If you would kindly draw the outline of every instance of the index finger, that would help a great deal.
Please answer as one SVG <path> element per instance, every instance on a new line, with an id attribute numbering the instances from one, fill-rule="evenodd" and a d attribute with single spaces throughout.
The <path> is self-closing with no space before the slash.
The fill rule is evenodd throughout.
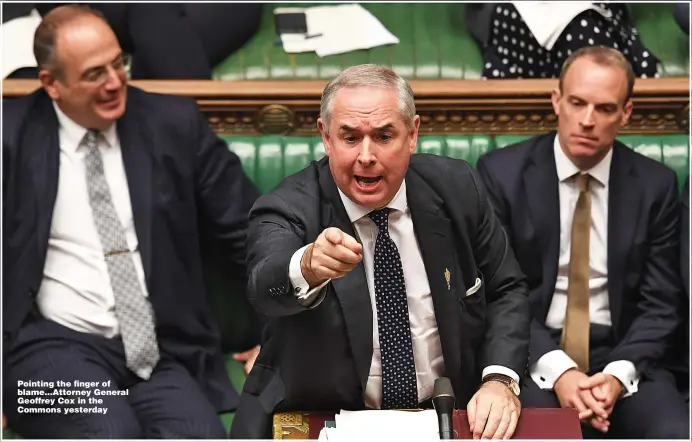
<path id="1" fill-rule="evenodd" d="M 330 243 L 334 245 L 342 244 L 343 238 L 345 234 L 339 229 L 334 227 L 329 227 L 324 232 L 324 238 Z"/>
<path id="2" fill-rule="evenodd" d="M 482 396 L 479 396 L 473 434 L 475 440 L 476 439 L 480 438 L 483 433 L 491 411 L 491 402 L 488 400 L 483 400 Z"/>

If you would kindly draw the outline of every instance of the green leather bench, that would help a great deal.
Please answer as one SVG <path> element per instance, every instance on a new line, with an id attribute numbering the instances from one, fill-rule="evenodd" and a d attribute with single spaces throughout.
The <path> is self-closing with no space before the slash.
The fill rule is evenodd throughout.
<path id="1" fill-rule="evenodd" d="M 324 157 L 324 147 L 320 137 L 274 136 L 222 136 L 232 150 L 240 157 L 245 171 L 263 193 L 270 191 L 286 177 L 306 167 L 312 161 Z M 460 135 L 445 135 L 441 136 L 420 136 L 417 152 L 449 156 L 466 160 L 474 166 L 482 154 L 520 141 L 530 136 L 506 135 L 489 136 L 485 135 L 464 136 Z M 637 136 L 623 136 L 619 139 L 637 151 L 667 165 L 676 171 L 681 188 L 689 172 L 689 135 L 639 135 Z M 232 347 L 237 346 L 249 328 L 247 304 L 239 305 L 238 300 L 228 296 L 221 286 L 212 285 L 210 289 L 210 301 L 218 315 L 224 340 Z M 227 361 L 227 369 L 232 382 L 237 390 L 241 392 L 245 377 L 243 366 L 232 359 L 229 353 Z M 224 426 L 229 430 L 235 413 L 228 413 L 221 416 Z M 3 430 L 3 438 L 16 438 L 17 436 L 8 430 Z"/>
<path id="2" fill-rule="evenodd" d="M 467 31 L 464 4 L 446 3 L 379 4 L 369 3 L 362 5 L 374 15 L 400 40 L 399 44 L 380 47 L 320 58 L 315 53 L 286 54 L 281 46 L 273 44 L 277 39 L 274 24 L 273 9 L 282 6 L 310 7 L 314 4 L 266 4 L 259 30 L 244 46 L 215 67 L 213 74 L 217 80 L 303 80 L 330 79 L 346 67 L 366 63 L 373 63 L 388 66 L 406 79 L 480 79 L 483 66 L 483 55 L 480 47 Z M 646 47 L 661 60 L 661 76 L 689 76 L 689 39 L 680 29 L 672 15 L 673 3 L 639 3 L 631 5 L 633 22 L 637 28 Z"/>
<path id="3" fill-rule="evenodd" d="M 313 160 L 320 159 L 324 154 L 324 148 L 320 137 L 276 136 L 272 135 L 262 136 L 222 136 L 232 150 L 239 156 L 246 172 L 263 193 L 273 189 L 283 178 L 304 168 Z M 443 135 L 439 136 L 419 136 L 417 152 L 437 154 L 463 159 L 475 166 L 479 157 L 490 150 L 503 147 L 530 137 L 530 135 L 498 135 L 494 136 L 482 135 Z M 676 171 L 681 187 L 689 172 L 689 135 L 627 135 L 617 138 L 637 151 L 658 161 L 662 162 Z"/>

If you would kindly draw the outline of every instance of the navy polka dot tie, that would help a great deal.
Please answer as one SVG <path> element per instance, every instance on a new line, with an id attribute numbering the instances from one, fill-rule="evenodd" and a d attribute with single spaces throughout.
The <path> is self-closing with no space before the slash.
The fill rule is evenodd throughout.
<path id="1" fill-rule="evenodd" d="M 394 409 L 417 408 L 418 404 L 416 373 L 413 354 L 405 283 L 402 265 L 398 250 L 388 231 L 389 207 L 368 214 L 379 229 L 375 245 L 374 266 L 375 290 L 382 373 L 382 409 Z"/>

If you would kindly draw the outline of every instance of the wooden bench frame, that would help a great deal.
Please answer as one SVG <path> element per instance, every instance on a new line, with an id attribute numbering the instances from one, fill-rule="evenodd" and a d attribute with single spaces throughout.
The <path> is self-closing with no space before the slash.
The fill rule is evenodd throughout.
<path id="1" fill-rule="evenodd" d="M 416 98 L 417 111 L 421 118 L 421 134 L 439 134 L 536 134 L 554 129 L 556 120 L 550 101 L 550 93 L 557 85 L 557 79 L 524 79 L 520 80 L 414 80 L 410 82 Z M 217 133 L 250 135 L 271 134 L 302 135 L 309 136 L 317 134 L 316 121 L 319 114 L 320 97 L 327 81 L 271 81 L 137 80 L 130 83 L 152 92 L 180 95 L 195 99 Z M 633 92 L 634 110 L 630 123 L 623 129 L 622 134 L 689 134 L 690 86 L 688 77 L 668 77 L 657 79 L 638 79 Z M 35 80 L 4 80 L 3 85 L 3 98 L 25 96 L 39 85 Z"/>

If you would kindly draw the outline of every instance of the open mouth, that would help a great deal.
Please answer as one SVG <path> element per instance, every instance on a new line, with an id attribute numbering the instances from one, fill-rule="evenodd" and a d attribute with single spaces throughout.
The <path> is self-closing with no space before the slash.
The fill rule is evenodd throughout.
<path id="1" fill-rule="evenodd" d="M 382 179 L 382 176 L 368 177 L 355 175 L 355 179 L 359 187 L 366 189 L 374 189 L 379 184 Z"/>

